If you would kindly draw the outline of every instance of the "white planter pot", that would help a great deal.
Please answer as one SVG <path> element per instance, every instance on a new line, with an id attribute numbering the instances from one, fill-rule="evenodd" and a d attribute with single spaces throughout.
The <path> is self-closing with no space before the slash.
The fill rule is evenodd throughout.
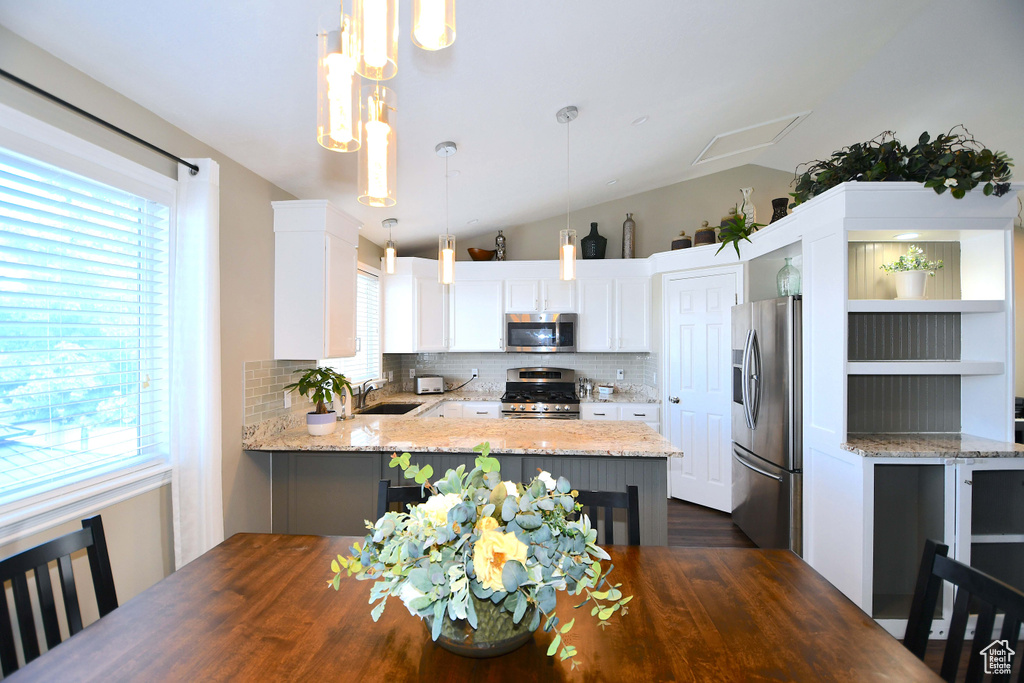
<path id="1" fill-rule="evenodd" d="M 900 300 L 920 300 L 925 298 L 925 288 L 931 271 L 917 270 L 915 271 L 904 271 L 894 273 L 897 294 L 896 298 Z"/>
<path id="2" fill-rule="evenodd" d="M 331 411 L 325 414 L 319 414 L 312 412 L 307 413 L 306 421 L 308 433 L 313 436 L 318 436 L 329 435 L 335 431 L 337 424 L 337 412 Z"/>

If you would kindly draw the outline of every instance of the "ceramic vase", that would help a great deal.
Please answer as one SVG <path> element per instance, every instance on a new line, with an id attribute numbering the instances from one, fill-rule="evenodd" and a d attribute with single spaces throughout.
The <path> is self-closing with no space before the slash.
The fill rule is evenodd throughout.
<path id="1" fill-rule="evenodd" d="M 601 259 L 605 258 L 607 243 L 607 239 L 599 234 L 597 230 L 599 224 L 592 221 L 590 233 L 580 240 L 581 250 L 581 255 L 583 259 Z"/>
<path id="2" fill-rule="evenodd" d="M 462 656 L 476 658 L 494 657 L 509 653 L 527 643 L 533 637 L 533 632 L 529 627 L 533 618 L 534 606 L 528 607 L 519 624 L 514 623 L 513 615 L 487 599 L 481 601 L 471 591 L 470 595 L 477 617 L 477 629 L 472 628 L 466 619 L 451 620 L 445 611 L 437 644 L 444 649 Z M 424 622 L 430 630 L 433 623 L 433 616 L 426 616 Z"/>
<path id="3" fill-rule="evenodd" d="M 623 224 L 622 251 L 622 259 L 630 259 L 634 258 L 635 252 L 635 230 L 636 226 L 635 222 L 632 218 L 632 213 L 627 213 L 626 219 Z"/>
<path id="4" fill-rule="evenodd" d="M 770 222 L 773 223 L 788 215 L 788 209 L 789 199 L 784 197 L 782 198 L 777 198 L 772 200 L 773 213 Z"/>
<path id="5" fill-rule="evenodd" d="M 894 273 L 897 294 L 896 298 L 902 300 L 920 300 L 925 298 L 925 290 L 930 271 L 920 270 L 914 270 L 912 271 L 903 271 Z"/>
<path id="6" fill-rule="evenodd" d="M 496 261 L 506 261 L 506 238 L 500 229 L 495 239 L 496 251 Z"/>
<path id="7" fill-rule="evenodd" d="M 743 199 L 738 211 L 739 214 L 743 214 L 746 218 L 747 225 L 753 224 L 756 220 L 756 209 L 752 201 L 751 196 L 753 191 L 752 187 L 741 188 L 741 191 Z"/>
<path id="8" fill-rule="evenodd" d="M 320 436 L 332 434 L 335 430 L 337 425 L 337 414 L 334 410 L 329 412 L 320 414 L 313 412 L 308 412 L 306 418 L 307 430 L 310 435 L 315 436 Z"/>
<path id="9" fill-rule="evenodd" d="M 801 294 L 801 276 L 799 270 L 791 264 L 792 258 L 786 256 L 784 265 L 777 275 L 777 292 L 779 297 L 793 296 Z"/>

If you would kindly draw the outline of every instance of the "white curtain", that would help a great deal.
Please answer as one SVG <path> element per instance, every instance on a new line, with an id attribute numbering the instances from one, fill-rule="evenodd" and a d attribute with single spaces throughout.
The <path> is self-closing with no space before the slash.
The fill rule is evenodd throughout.
<path id="1" fill-rule="evenodd" d="M 224 539 L 221 455 L 220 287 L 219 244 L 219 165 L 210 159 L 188 160 L 201 168 L 194 177 L 186 166 L 178 166 L 177 220 L 171 281 L 170 414 L 170 439 L 172 466 L 172 495 L 176 568 L 180 568 Z"/>

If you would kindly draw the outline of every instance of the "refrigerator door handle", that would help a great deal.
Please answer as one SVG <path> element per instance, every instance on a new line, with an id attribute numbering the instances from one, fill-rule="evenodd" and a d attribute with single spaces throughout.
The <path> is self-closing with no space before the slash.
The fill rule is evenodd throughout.
<path id="1" fill-rule="evenodd" d="M 775 480 L 781 483 L 783 479 L 781 476 L 773 474 L 751 464 L 738 453 L 736 453 L 736 459 L 739 464 L 759 474 Z"/>
<path id="2" fill-rule="evenodd" d="M 753 330 L 748 330 L 744 345 L 741 367 L 742 382 L 741 383 L 741 396 L 743 403 L 744 417 L 746 425 L 748 429 L 753 429 L 752 415 L 750 409 L 751 401 L 749 389 L 749 370 L 751 351 L 751 345 L 753 334 Z"/>
<path id="3" fill-rule="evenodd" d="M 753 388 L 751 405 L 749 410 L 750 414 L 750 429 L 756 429 L 759 415 L 759 410 L 761 399 L 761 379 L 762 367 L 759 343 L 757 338 L 756 331 L 752 330 L 750 333 L 751 337 L 750 349 L 751 363 L 753 370 L 749 376 Z"/>

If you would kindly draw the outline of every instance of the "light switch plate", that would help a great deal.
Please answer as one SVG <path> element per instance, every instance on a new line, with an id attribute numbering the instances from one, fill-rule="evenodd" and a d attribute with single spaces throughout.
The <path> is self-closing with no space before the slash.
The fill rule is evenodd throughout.
<path id="1" fill-rule="evenodd" d="M 284 392 L 284 408 L 287 409 L 291 407 L 291 392 Z"/>
<path id="2" fill-rule="evenodd" d="M 415 378 L 416 374 L 416 372 L 414 368 L 410 368 L 409 371 L 409 378 Z"/>

